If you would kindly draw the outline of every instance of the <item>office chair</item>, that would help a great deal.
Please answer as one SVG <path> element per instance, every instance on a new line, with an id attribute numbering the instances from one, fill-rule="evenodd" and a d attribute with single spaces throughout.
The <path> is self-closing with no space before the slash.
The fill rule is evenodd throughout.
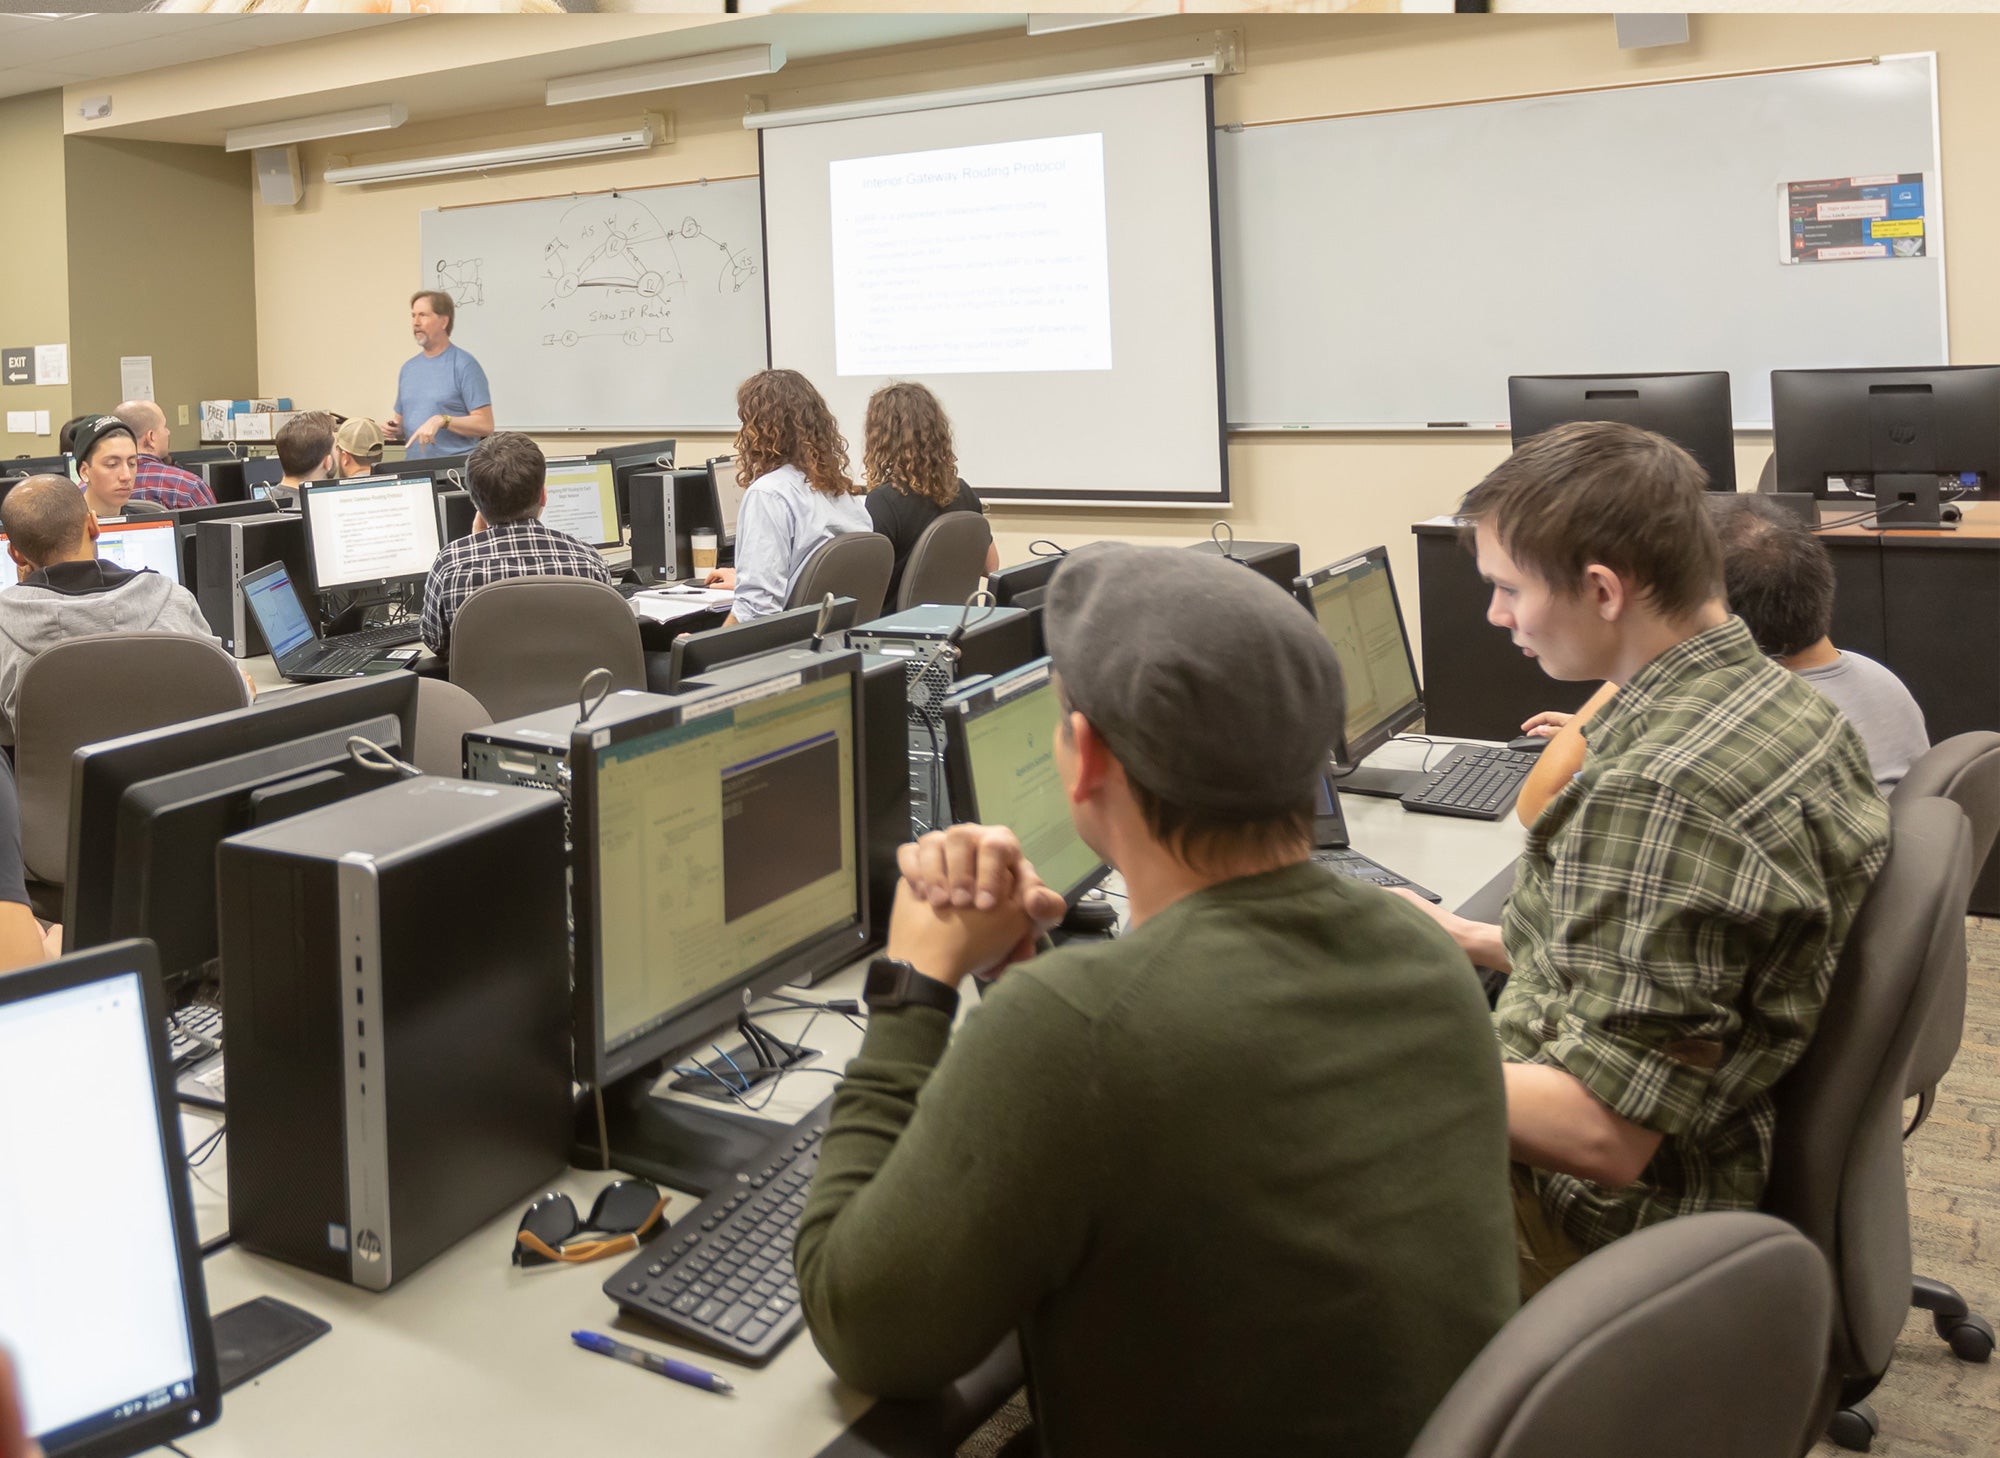
<path id="1" fill-rule="evenodd" d="M 1779 1219 L 1747 1212 L 1716 1212 L 1667 1221 L 1610 1243 L 1560 1276 L 1506 1324 L 1458 1379 L 1418 1436 L 1407 1458 L 1684 1458 L 1768 1458 L 1799 1452 L 1819 1392 L 1833 1305 L 1831 1274 L 1817 1247 Z M 1671 1394 L 1676 1421 L 1662 1421 L 1661 1394 Z M 1746 1308 L 1761 1314 L 1756 1324 L 1741 1319 Z"/>
<path id="2" fill-rule="evenodd" d="M 128 500 L 120 513 L 127 520 L 153 519 L 171 515 L 170 509 L 156 502 L 149 500 L 134 498 Z"/>
<path id="3" fill-rule="evenodd" d="M 1990 854 L 2000 827 L 2000 734 L 1976 730 L 1945 740 L 1920 757 L 1890 794 L 1891 805 L 1932 796 L 1948 799 L 1965 812 L 1970 828 L 1976 888 L 2000 867 Z M 1930 1016 L 1918 1038 L 1905 1083 L 1905 1097 L 1918 1099 L 1916 1114 L 1904 1130 L 1905 1141 L 1923 1125 L 1935 1103 L 1938 1084 L 1953 1063 L 1962 1038 L 1966 1015 L 1967 971 L 1961 942 L 1959 956 L 1949 968 Z M 1986 1362 L 1995 1348 L 1995 1332 L 1988 1320 L 1971 1312 L 1962 1295 L 1948 1284 L 1918 1275 L 1913 1279 L 1912 1304 L 1933 1314 L 1933 1327 L 1963 1361 Z"/>
<path id="4" fill-rule="evenodd" d="M 22 672 L 15 711 L 15 767 L 21 806 L 23 862 L 29 876 L 47 888 L 35 909 L 51 905 L 60 916 L 60 888 L 67 871 L 72 757 L 81 746 L 243 707 L 249 702 L 249 689 L 235 662 L 211 637 L 148 632 L 92 634 L 62 642 L 38 654 Z"/>
<path id="5" fill-rule="evenodd" d="M 856 599 L 855 623 L 865 623 L 880 617 L 894 561 L 893 548 L 886 537 L 870 531 L 839 534 L 813 549 L 802 564 L 788 592 L 785 607 L 789 609 L 820 602 L 829 593 Z"/>
<path id="6" fill-rule="evenodd" d="M 575 702 L 582 678 L 595 668 L 609 670 L 612 689 L 646 689 L 645 661 L 637 620 L 629 603 L 611 586 L 589 579 L 546 576 L 512 578 L 478 588 L 461 605 L 452 623 L 448 660 L 449 680 L 473 695 L 495 722 Z"/>
<path id="7" fill-rule="evenodd" d="M 1879 1425 L 1866 1401 L 1888 1366 L 1912 1296 L 1911 1246 L 1901 1133 L 1904 1091 L 1911 1055 L 1952 966 L 1964 957 L 1964 916 L 1971 879 L 1971 829 L 1963 813 L 1948 801 L 1933 797 L 1892 803 L 1890 854 L 1860 909 L 1839 959 L 1817 1029 L 1801 1060 L 1775 1087 L 1776 1131 L 1763 1209 L 1789 1221 L 1818 1246 L 1833 1270 L 1836 1298 L 1831 1341 L 1811 1434 L 1824 1430 L 1840 1447 L 1867 1452 Z M 1745 1322 L 1766 1323 L 1774 1314 L 1755 1307 L 1744 1312 Z"/>
<path id="8" fill-rule="evenodd" d="M 422 773 L 449 778 L 463 777 L 463 734 L 494 722 L 479 700 L 465 689 L 444 679 L 420 677 L 417 684 L 415 743 L 406 756 Z"/>
<path id="9" fill-rule="evenodd" d="M 963 604 L 980 585 L 992 539 L 991 528 L 984 516 L 971 512 L 953 512 L 940 515 L 920 536 L 907 558 L 894 610 L 900 612 L 922 604 Z"/>

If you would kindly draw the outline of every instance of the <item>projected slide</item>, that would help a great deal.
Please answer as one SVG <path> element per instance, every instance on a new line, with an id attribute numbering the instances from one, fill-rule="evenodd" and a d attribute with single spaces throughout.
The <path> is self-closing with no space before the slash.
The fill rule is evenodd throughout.
<path id="1" fill-rule="evenodd" d="M 1112 368 L 1103 135 L 1090 133 L 832 161 L 829 170 L 836 368 L 839 375 L 1104 371 Z"/>

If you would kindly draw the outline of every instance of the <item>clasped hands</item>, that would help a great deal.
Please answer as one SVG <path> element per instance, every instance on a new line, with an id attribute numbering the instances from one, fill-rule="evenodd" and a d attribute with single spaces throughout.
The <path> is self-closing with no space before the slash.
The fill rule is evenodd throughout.
<path id="1" fill-rule="evenodd" d="M 1010 964 L 1032 957 L 1036 939 L 1063 917 L 1066 907 L 1061 895 L 1041 881 L 1011 830 L 968 823 L 929 833 L 898 849 L 900 879 L 892 911 L 886 956 L 908 962 L 924 975 L 956 988 L 967 975 L 990 978 Z"/>

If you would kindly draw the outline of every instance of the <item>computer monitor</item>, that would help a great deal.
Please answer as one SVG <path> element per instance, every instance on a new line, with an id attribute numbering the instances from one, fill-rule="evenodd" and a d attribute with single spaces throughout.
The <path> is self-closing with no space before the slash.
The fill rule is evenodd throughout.
<path id="1" fill-rule="evenodd" d="M 345 748 L 348 737 L 359 734 L 387 747 L 414 745 L 416 676 L 402 673 L 330 685 L 221 714 L 79 749 L 72 772 L 72 809 L 63 919 L 68 946 L 86 948 L 128 936 L 146 936 L 158 945 L 165 974 L 175 984 L 200 975 L 216 954 L 216 845 L 229 834 L 384 784 L 385 776 L 355 764 Z"/>
<path id="2" fill-rule="evenodd" d="M 1013 830 L 1040 877 L 1073 907 L 1081 895 L 1102 880 L 1110 869 L 1077 833 L 1053 754 L 1061 713 L 1047 657 L 1005 674 L 983 679 L 947 697 L 942 706 L 945 735 L 945 766 L 952 820 L 1004 826 Z"/>
<path id="3" fill-rule="evenodd" d="M 5 497 L 14 487 L 27 478 L 23 475 L 0 473 L 0 502 L 4 502 Z"/>
<path id="4" fill-rule="evenodd" d="M 1050 579 L 1064 558 L 1065 553 L 1058 552 L 1045 556 L 1035 557 L 1026 562 L 1000 568 L 987 576 L 987 587 L 998 606 L 1038 607 L 1043 604 Z"/>
<path id="5" fill-rule="evenodd" d="M 1289 593 L 1301 570 L 1300 550 L 1296 543 L 1237 540 L 1226 536 L 1209 538 L 1188 545 L 1186 549 L 1223 557 L 1258 572 Z"/>
<path id="6" fill-rule="evenodd" d="M 164 1031 L 167 1011 L 152 947 L 142 941 L 127 941 L 0 978 L 0 1125 L 6 1157 L 0 1173 L 11 1231 L 0 1247 L 0 1340 L 13 1354 L 28 1433 L 52 1457 L 124 1458 L 169 1443 L 214 1422 L 219 1412 L 220 1380 Z"/>
<path id="7" fill-rule="evenodd" d="M 733 455 L 713 458 L 707 462 L 714 517 L 719 526 L 720 546 L 725 549 L 734 548 L 738 518 L 746 487 L 738 482 L 737 460 Z"/>
<path id="8" fill-rule="evenodd" d="M 470 453 L 458 453 L 447 455 L 420 457 L 407 457 L 401 460 L 379 462 L 369 471 L 370 476 L 422 477 L 433 478 L 442 488 L 463 489 L 465 485 L 465 469 Z"/>
<path id="9" fill-rule="evenodd" d="M 571 739 L 576 1077 L 601 1095 L 602 1155 L 621 1169 L 706 1185 L 729 1161 L 703 1155 L 715 1130 L 743 1132 L 739 1121 L 703 1111 L 692 1115 L 649 1095 L 661 1061 L 732 1026 L 752 997 L 845 964 L 866 948 L 868 935 L 860 654 L 792 651 L 723 672 L 723 683 L 602 726 L 579 722 Z M 601 1144 L 587 1115 L 581 1125 L 587 1146 Z"/>
<path id="10" fill-rule="evenodd" d="M 441 543 L 448 544 L 470 536 L 478 512 L 468 492 L 460 490 L 438 491 L 436 499 Z"/>
<path id="11" fill-rule="evenodd" d="M 191 471 L 218 460 L 233 460 L 241 458 L 241 450 L 231 444 L 192 448 L 171 453 L 171 462 Z"/>
<path id="12" fill-rule="evenodd" d="M 597 457 L 610 463 L 613 469 L 614 493 L 620 521 L 631 522 L 630 490 L 632 478 L 639 471 L 665 470 L 673 471 L 677 441 L 670 439 L 660 440 L 628 443 L 604 448 L 597 453 Z"/>
<path id="13" fill-rule="evenodd" d="M 548 459 L 545 474 L 546 504 L 540 520 L 547 526 L 594 547 L 614 547 L 622 542 L 622 523 L 615 498 L 612 465 L 608 461 L 583 457 Z"/>
<path id="14" fill-rule="evenodd" d="M 96 545 L 97 556 L 129 571 L 152 570 L 178 584 L 183 576 L 177 524 L 171 517 L 162 516 L 101 523 Z"/>
<path id="15" fill-rule="evenodd" d="M 1809 492 L 1819 499 L 1886 496 L 1875 479 L 1879 476 L 1926 476 L 1943 487 L 1946 497 L 2000 498 L 2000 364 L 1919 368 L 1772 370 L 1771 377 L 1776 489 L 1782 492 Z"/>
<path id="16" fill-rule="evenodd" d="M 688 682 L 714 669 L 777 650 L 808 644 L 818 625 L 825 604 L 815 604 L 776 613 L 747 622 L 696 633 L 678 635 L 671 644 L 667 693 L 680 692 Z M 836 597 L 824 629 L 829 639 L 853 626 L 858 604 L 854 598 Z"/>
<path id="17" fill-rule="evenodd" d="M 75 481 L 76 473 L 73 459 L 67 453 L 45 457 L 19 457 L 0 462 L 8 473 L 24 477 L 47 474 L 59 475 Z"/>
<path id="18" fill-rule="evenodd" d="M 1420 775 L 1405 783 L 1401 771 L 1355 769 L 1375 750 L 1423 717 L 1424 707 L 1411 648 L 1385 547 L 1377 547 L 1299 577 L 1293 586 L 1300 601 L 1313 612 L 1321 630 L 1334 649 L 1340 665 L 1345 703 L 1344 721 L 1335 759 L 1342 773 L 1340 788 L 1361 793 L 1401 795 Z"/>
<path id="19" fill-rule="evenodd" d="M 432 484 L 428 476 L 411 477 L 365 477 L 310 483 L 300 492 L 315 588 L 322 591 L 380 587 L 424 580 L 440 548 L 438 521 Z"/>
<path id="20" fill-rule="evenodd" d="M 197 472 L 203 477 L 216 501 L 243 501 L 251 499 L 247 473 L 247 462 L 242 458 L 223 458 L 204 463 Z"/>
<path id="21" fill-rule="evenodd" d="M 276 455 L 251 457 L 245 460 L 242 467 L 245 487 L 252 499 L 259 499 L 256 494 L 259 489 L 276 485 L 283 480 L 284 474 L 282 463 Z"/>
<path id="22" fill-rule="evenodd" d="M 1680 445 L 1706 472 L 1710 491 L 1736 491 L 1733 415 L 1729 377 L 1725 371 L 1621 375 L 1510 376 L 1508 384 L 1512 444 L 1517 448 L 1529 439 L 1559 425 L 1583 421 L 1609 421 L 1627 424 L 1662 435 Z"/>

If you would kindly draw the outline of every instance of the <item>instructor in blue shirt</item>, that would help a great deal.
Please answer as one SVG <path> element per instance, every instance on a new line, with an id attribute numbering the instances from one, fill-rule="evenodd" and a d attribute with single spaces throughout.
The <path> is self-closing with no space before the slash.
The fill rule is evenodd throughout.
<path id="1" fill-rule="evenodd" d="M 406 457 L 417 458 L 462 454 L 494 431 L 491 395 L 485 373 L 473 356 L 450 341 L 456 308 L 449 293 L 427 289 L 411 296 L 411 329 L 421 352 L 406 362 L 401 370 L 394 409 L 385 422 L 389 439 L 407 441 Z"/>

